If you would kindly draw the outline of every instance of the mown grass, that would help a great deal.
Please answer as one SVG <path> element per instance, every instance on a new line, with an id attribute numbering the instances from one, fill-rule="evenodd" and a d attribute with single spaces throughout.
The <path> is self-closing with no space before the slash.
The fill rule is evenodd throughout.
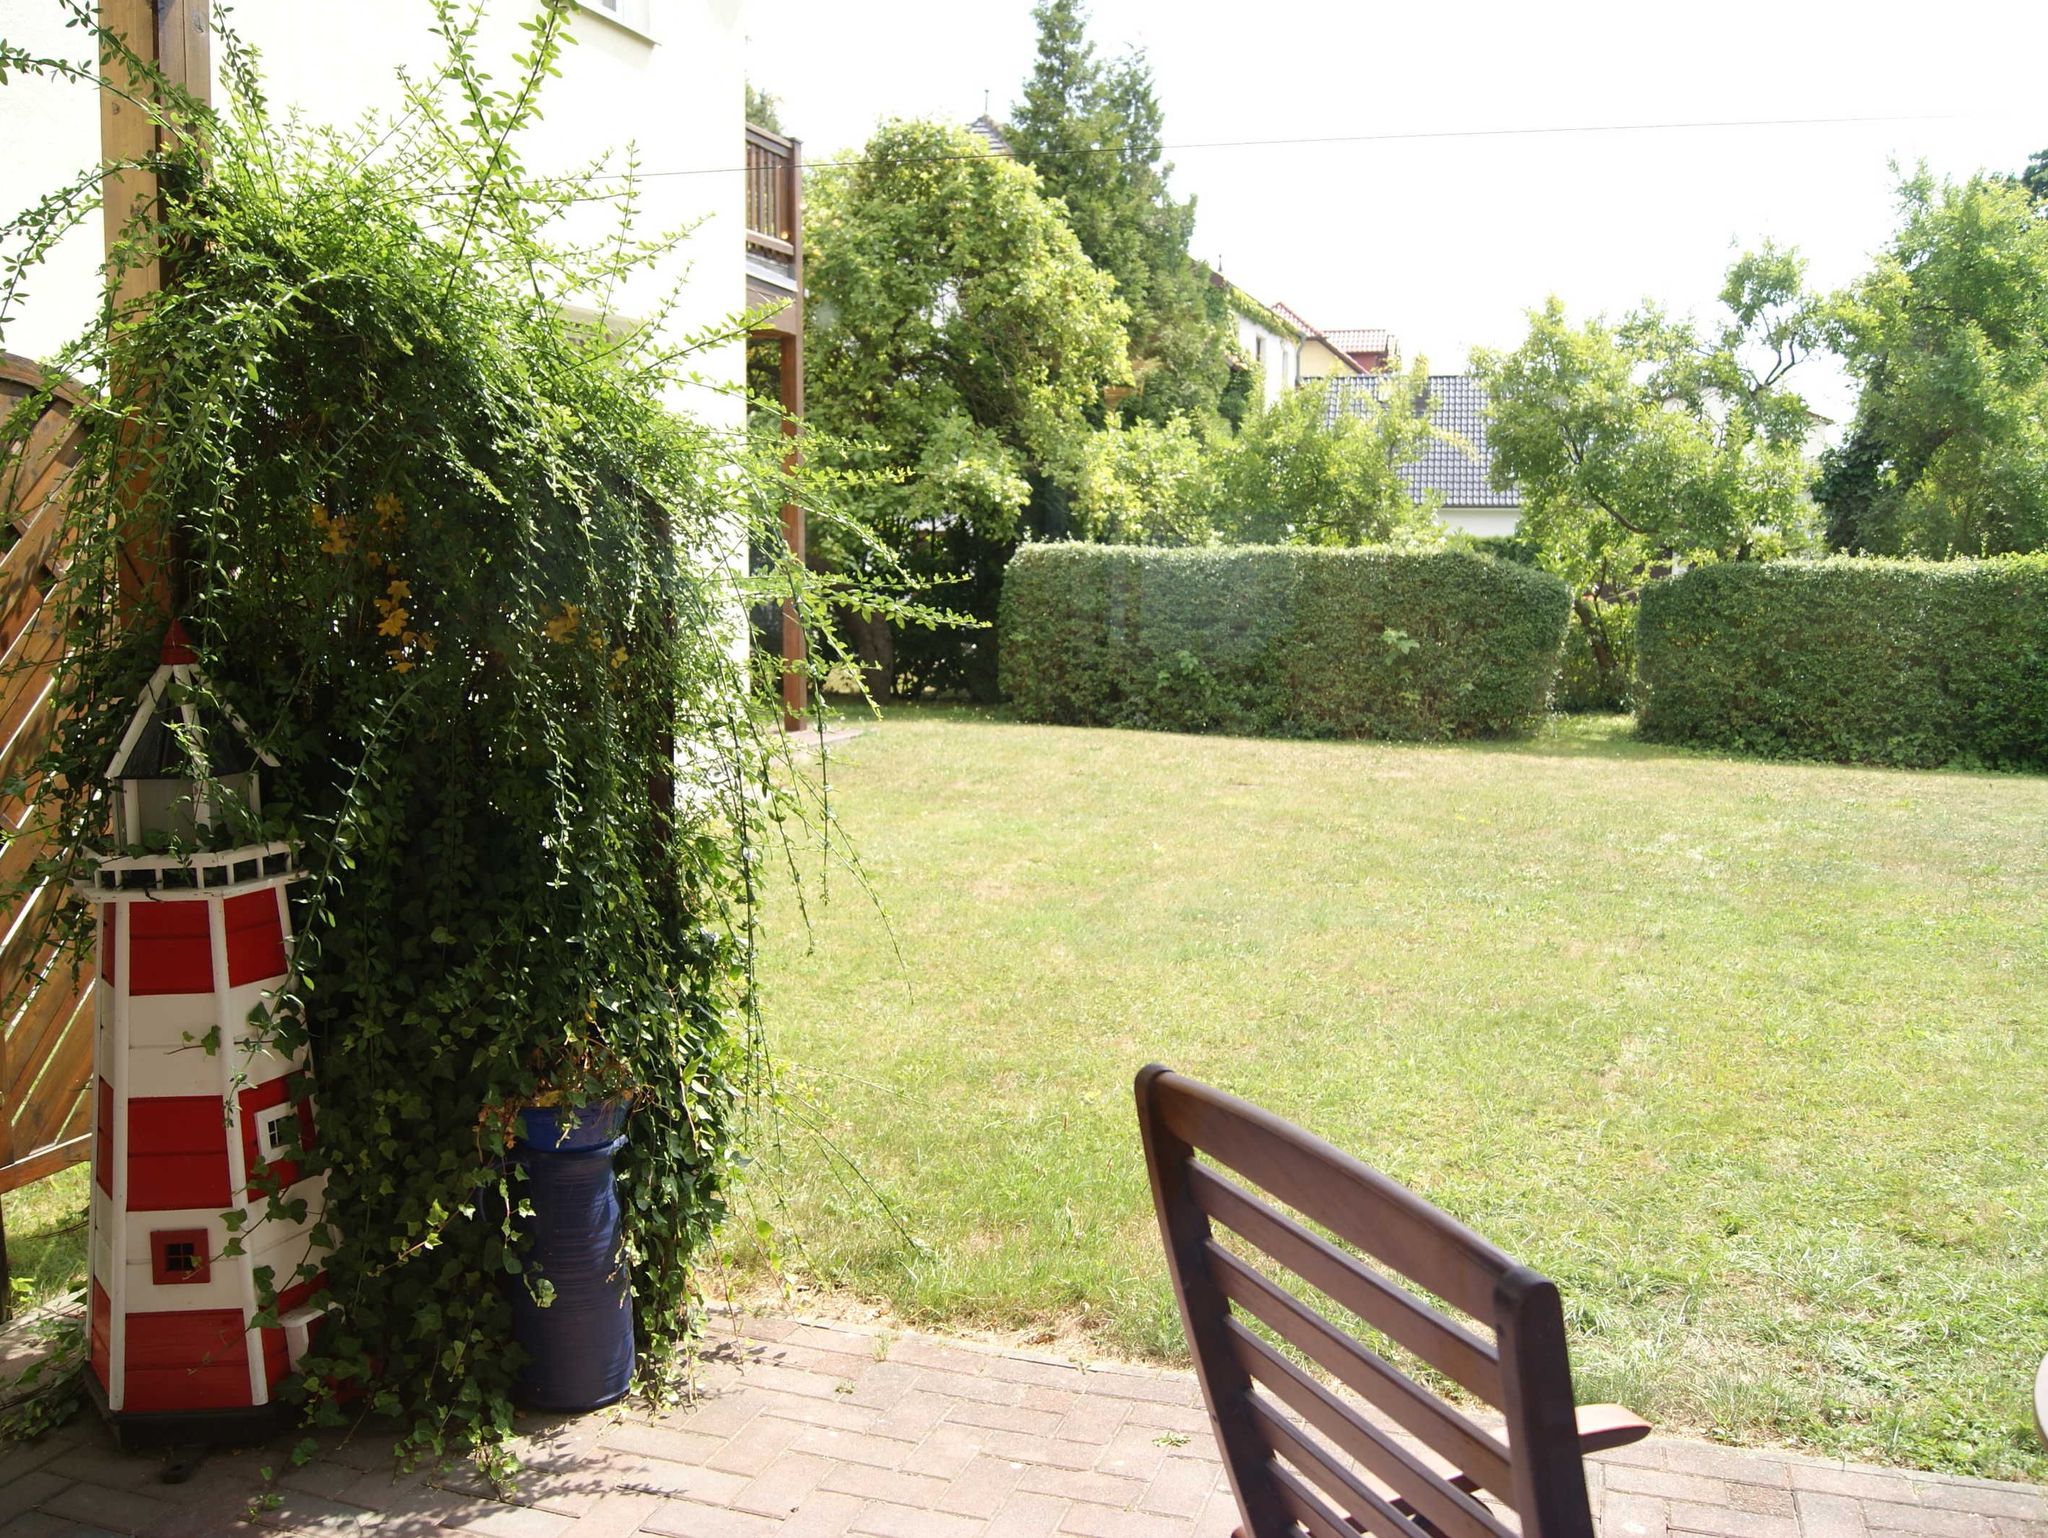
<path id="1" fill-rule="evenodd" d="M 2032 1368 L 2048 1346 L 2048 779 L 1762 764 L 1652 749 L 1611 718 L 1556 723 L 1529 743 L 1435 747 L 1258 741 L 1026 727 L 965 713 L 904 711 L 832 754 L 833 798 L 878 902 L 840 873 L 807 932 L 787 885 L 771 895 L 765 989 L 772 1048 L 801 1106 L 752 1193 L 781 1222 L 787 1263 L 930 1323 L 1081 1328 L 1103 1349 L 1171 1360 L 1181 1354 L 1129 1105 L 1131 1073 L 1155 1058 L 1269 1105 L 1405 1181 L 1559 1281 L 1567 1298 L 1581 1398 L 1623 1400 L 1668 1428 L 1989 1475 L 2048 1475 L 2026 1408 Z"/>

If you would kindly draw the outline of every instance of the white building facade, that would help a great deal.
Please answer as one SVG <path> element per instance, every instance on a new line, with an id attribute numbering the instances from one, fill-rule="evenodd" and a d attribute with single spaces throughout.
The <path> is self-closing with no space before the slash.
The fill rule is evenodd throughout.
<path id="1" fill-rule="evenodd" d="M 642 274 L 619 295 L 620 321 L 651 313 L 678 279 L 686 279 L 683 302 L 663 320 L 664 337 L 676 340 L 715 329 L 745 308 L 743 17 L 741 0 L 579 0 L 569 19 L 575 44 L 563 52 L 560 78 L 546 81 L 542 117 L 525 140 L 524 161 L 534 173 L 571 173 L 633 143 L 644 171 L 696 173 L 650 176 L 641 188 L 641 233 L 695 227 L 662 270 Z M 229 19 L 238 36 L 256 51 L 271 109 L 342 127 L 401 106 L 400 67 L 418 77 L 443 56 L 426 0 L 364 0 L 336 8 L 294 0 L 240 0 Z M 8 218 L 100 160 L 100 95 L 90 84 L 17 76 L 0 89 L 0 215 Z M 0 349 L 41 360 L 92 324 L 99 304 L 103 233 L 93 219 L 70 233 L 38 271 L 27 302 L 6 323 Z M 0 0 L 1 33 L 33 54 L 87 59 L 90 43 L 49 0 Z M 529 40 L 520 24 L 540 13 L 540 0 L 491 0 L 476 49 L 498 84 L 509 81 Z M 744 374 L 744 347 L 735 340 L 699 357 L 696 371 L 711 383 L 737 387 Z M 677 404 L 716 423 L 737 426 L 743 411 L 738 396 L 699 389 Z M 595 244 L 610 228 L 611 204 L 597 201 L 575 216 Z M 211 48 L 218 103 L 221 47 Z"/>

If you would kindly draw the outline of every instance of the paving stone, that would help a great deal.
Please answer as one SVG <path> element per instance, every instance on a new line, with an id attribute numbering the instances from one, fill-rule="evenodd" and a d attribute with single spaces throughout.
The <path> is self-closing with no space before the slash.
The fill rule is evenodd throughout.
<path id="1" fill-rule="evenodd" d="M 35 1508 L 41 1502 L 68 1487 L 72 1481 L 43 1469 L 32 1469 L 21 1472 L 0 1485 L 0 1523 Z"/>
<path id="2" fill-rule="evenodd" d="M 1869 1530 L 1858 1501 L 1849 1497 L 1802 1490 L 1795 1495 L 1802 1538 L 1868 1538 Z"/>
<path id="3" fill-rule="evenodd" d="M 635 1458 L 617 1468 L 613 1476 L 612 1490 L 666 1498 L 682 1498 L 708 1504 L 728 1504 L 747 1483 L 750 1476 L 707 1468 L 700 1465 L 661 1459 Z"/>
<path id="4" fill-rule="evenodd" d="M 915 1385 L 920 1389 L 974 1403 L 1011 1406 L 1021 1405 L 1024 1395 L 1024 1386 L 1002 1380 L 977 1377 L 956 1370 L 926 1367 L 920 1373 Z"/>
<path id="5" fill-rule="evenodd" d="M 1118 1399 L 1083 1397 L 1064 1417 L 1057 1433 L 1062 1440 L 1099 1444 L 1107 1443 L 1122 1427 L 1124 1423 L 1142 1410 L 1154 1410 L 1162 1407 L 1146 1406 L 1135 1408 L 1127 1402 Z"/>
<path id="6" fill-rule="evenodd" d="M 1664 1501 L 1658 1498 L 1623 1491 L 1610 1493 L 1604 1504 L 1599 1528 L 1604 1538 L 1666 1538 L 1669 1522 L 1669 1509 Z"/>
<path id="7" fill-rule="evenodd" d="M 955 1422 L 1046 1437 L 1050 1438 L 1060 1426 L 1065 1416 L 1061 1414 L 1009 1405 L 969 1402 L 958 1405 L 949 1412 L 948 1419 Z"/>
<path id="8" fill-rule="evenodd" d="M 823 1426 L 807 1427 L 791 1445 L 795 1451 L 815 1454 L 840 1461 L 863 1463 L 885 1468 L 895 1468 L 903 1465 L 918 1448 L 916 1442 Z"/>
<path id="9" fill-rule="evenodd" d="M 951 1481 L 928 1475 L 849 1464 L 836 1466 L 822 1481 L 822 1489 L 897 1505 L 932 1508 L 943 1496 Z"/>
<path id="10" fill-rule="evenodd" d="M 1156 1434 L 1143 1427 L 1126 1427 L 1102 1445 L 1093 1467 L 1100 1472 L 1146 1481 L 1152 1480 L 1168 1453 L 1157 1441 Z"/>
<path id="11" fill-rule="evenodd" d="M 723 1471 L 752 1476 L 761 1472 L 806 1429 L 799 1421 L 762 1416 L 755 1419 L 703 1460 L 706 1466 Z"/>
<path id="12" fill-rule="evenodd" d="M 678 1430 L 663 1426 L 623 1425 L 605 1432 L 599 1444 L 607 1450 L 685 1462 L 703 1462 L 725 1447 L 731 1435 L 717 1436 L 693 1430 Z"/>
<path id="13" fill-rule="evenodd" d="M 1074 1501 L 1125 1508 L 1133 1505 L 1145 1494 L 1146 1482 L 1087 1470 L 1069 1470 L 1030 1465 L 1019 1480 L 1020 1488 L 1037 1492 L 1062 1496 Z"/>
<path id="14" fill-rule="evenodd" d="M 1713 1538 L 1800 1538 L 1796 1517 L 1767 1515 L 1683 1501 L 1666 1501 L 1670 1531 L 1709 1535 Z"/>
<path id="15" fill-rule="evenodd" d="M 628 1491 L 614 1491 L 602 1495 L 580 1515 L 573 1530 L 574 1538 L 632 1538 L 640 1532 L 643 1523 L 661 1504 L 661 1497 Z"/>
<path id="16" fill-rule="evenodd" d="M 643 1521 L 642 1531 L 668 1538 L 775 1538 L 786 1533 L 784 1524 L 754 1514 L 731 1511 L 722 1507 L 687 1501 L 664 1501 Z M 788 1538 L 801 1538 L 796 1534 L 788 1534 Z"/>
<path id="17" fill-rule="evenodd" d="M 1085 1538 L 1189 1538 L 1191 1528 L 1188 1520 L 1086 1503 L 1074 1503 L 1061 1521 L 1059 1532 Z"/>
<path id="18" fill-rule="evenodd" d="M 792 1538 L 838 1538 L 851 1531 L 853 1522 L 868 1505 L 861 1498 L 828 1491 L 814 1491 L 785 1520 L 784 1531 Z"/>
<path id="19" fill-rule="evenodd" d="M 1165 1458 L 1138 1502 L 1140 1509 L 1164 1515 L 1192 1518 L 1200 1514 L 1214 1492 L 1219 1474 L 1218 1466 L 1208 1460 L 1180 1457 Z"/>
<path id="20" fill-rule="evenodd" d="M 48 1514 L 119 1533 L 132 1534 L 165 1517 L 173 1508 L 169 1503 L 131 1491 L 111 1489 L 101 1485 L 79 1483 L 70 1485 L 37 1502 L 39 1509 Z"/>
<path id="21" fill-rule="evenodd" d="M 0 1524 L 0 1538 L 120 1538 L 112 1530 L 77 1523 L 65 1518 L 38 1511 L 28 1511 Z"/>
<path id="22" fill-rule="evenodd" d="M 829 1459 L 798 1451 L 786 1451 L 774 1459 L 764 1470 L 733 1496 L 729 1504 L 738 1509 L 780 1519 L 785 1518 L 804 1501 L 835 1466 Z"/>
<path id="23" fill-rule="evenodd" d="M 1015 1492 L 1025 1465 L 1014 1461 L 982 1454 L 975 1457 L 954 1478 L 934 1504 L 942 1511 L 986 1520 L 991 1519 Z"/>
<path id="24" fill-rule="evenodd" d="M 1033 1492 L 1019 1492 L 1009 1496 L 985 1528 L 983 1538 L 1052 1538 L 1070 1503 L 1058 1498 Z"/>
<path id="25" fill-rule="evenodd" d="M 1922 1502 L 1909 1506 L 1865 1499 L 1860 1503 L 1863 1514 L 1873 1532 L 1926 1534 L 1926 1538 L 1995 1538 L 1991 1517 L 1982 1514 L 1934 1507 Z"/>
<path id="26" fill-rule="evenodd" d="M 875 1501 L 864 1509 L 849 1530 L 854 1533 L 872 1535 L 876 1538 L 982 1538 L 985 1524 L 980 1521 L 923 1508 Z"/>

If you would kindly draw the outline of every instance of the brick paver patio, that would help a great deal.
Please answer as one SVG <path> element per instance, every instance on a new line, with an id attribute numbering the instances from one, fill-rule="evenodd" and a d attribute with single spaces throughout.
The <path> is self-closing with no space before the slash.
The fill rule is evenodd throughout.
<path id="1" fill-rule="evenodd" d="M 696 1403 L 658 1416 L 625 1411 L 534 1421 L 521 1449 L 527 1468 L 508 1502 L 462 1475 L 393 1477 L 388 1435 L 327 1438 L 309 1465 L 290 1469 L 285 1447 L 211 1456 L 184 1485 L 162 1484 L 157 1459 L 121 1456 L 92 1420 L 0 1454 L 0 1535 L 127 1533 L 196 1538 L 214 1534 L 428 1535 L 457 1531 L 483 1538 L 769 1538 L 1054 1538 L 1225 1538 L 1236 1522 L 1191 1377 L 1173 1372 L 1090 1366 L 937 1338 L 758 1316 L 721 1325 Z M 1701 1534 L 1729 1538 L 1872 1538 L 1908 1533 L 1950 1538 L 2048 1538 L 2048 1491 L 1655 1438 L 1593 1461 L 1588 1474 L 1607 1538 Z"/>

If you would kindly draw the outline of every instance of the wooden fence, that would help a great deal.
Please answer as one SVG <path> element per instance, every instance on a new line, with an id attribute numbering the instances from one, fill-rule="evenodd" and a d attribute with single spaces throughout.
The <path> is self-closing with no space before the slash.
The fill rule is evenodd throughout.
<path id="1" fill-rule="evenodd" d="M 0 1192 L 9 1191 L 88 1157 L 92 1106 L 87 1091 L 93 1055 L 92 979 L 40 944 L 50 911 L 72 896 L 58 883 L 48 883 L 0 910 L 0 999 L 11 1001 L 11 1011 L 0 1027 Z M 62 618 L 46 600 L 59 559 L 64 497 L 77 455 L 76 391 L 60 384 L 38 422 L 0 464 L 0 692 L 0 784 L 14 780 L 41 750 L 51 729 L 54 671 L 62 647 Z M 43 852 L 42 841 L 22 832 L 34 813 L 34 787 L 24 799 L 0 793 L 0 825 L 9 837 L 0 857 L 0 888 L 11 887 Z M 0 353 L 0 420 L 8 417 L 45 383 L 37 364 Z"/>

